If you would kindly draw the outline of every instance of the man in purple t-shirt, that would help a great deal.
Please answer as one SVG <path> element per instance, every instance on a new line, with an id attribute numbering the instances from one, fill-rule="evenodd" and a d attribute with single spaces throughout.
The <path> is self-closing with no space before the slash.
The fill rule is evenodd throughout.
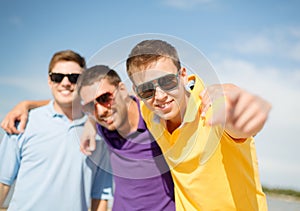
<path id="1" fill-rule="evenodd" d="M 154 139 L 148 130 L 140 112 L 139 103 L 137 99 L 129 95 L 125 85 L 115 71 L 106 66 L 100 65 L 87 69 L 80 77 L 77 85 L 78 92 L 81 97 L 84 111 L 97 122 L 97 129 L 106 142 L 110 151 L 110 159 L 115 182 L 115 186 L 113 210 L 175 210 L 173 187 L 173 183 L 170 172 L 159 147 Z M 83 149 L 84 153 L 89 153 Z"/>

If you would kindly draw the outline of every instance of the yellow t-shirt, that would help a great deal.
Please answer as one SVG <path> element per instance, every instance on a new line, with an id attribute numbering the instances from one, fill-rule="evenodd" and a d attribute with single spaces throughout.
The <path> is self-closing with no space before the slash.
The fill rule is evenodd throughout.
<path id="1" fill-rule="evenodd" d="M 175 194 L 176 210 L 187 210 L 185 211 L 200 210 L 208 211 L 217 210 L 243 210 L 247 211 L 252 210 L 267 210 L 267 204 L 265 195 L 262 191 L 261 185 L 259 177 L 258 166 L 254 141 L 252 137 L 241 143 L 237 143 L 223 130 L 221 126 L 210 127 L 204 126 L 203 121 L 200 116 L 201 113 L 199 109 L 201 102 L 199 95 L 204 88 L 202 81 L 197 76 L 191 75 L 188 80 L 195 80 L 195 85 L 191 93 L 185 115 L 182 124 L 171 135 L 164 127 L 164 120 L 160 119 L 141 102 L 141 106 L 142 114 L 147 124 L 148 128 L 154 136 L 160 146 L 171 171 L 175 186 Z"/>

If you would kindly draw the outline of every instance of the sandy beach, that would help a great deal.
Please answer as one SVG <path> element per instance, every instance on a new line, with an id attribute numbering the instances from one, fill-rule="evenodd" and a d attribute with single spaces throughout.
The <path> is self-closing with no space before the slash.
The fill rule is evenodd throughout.
<path id="1" fill-rule="evenodd" d="M 293 197 L 284 195 L 267 195 L 267 198 L 269 211 L 283 211 L 281 210 L 288 211 L 293 211 L 300 210 L 300 199 L 298 198 Z"/>

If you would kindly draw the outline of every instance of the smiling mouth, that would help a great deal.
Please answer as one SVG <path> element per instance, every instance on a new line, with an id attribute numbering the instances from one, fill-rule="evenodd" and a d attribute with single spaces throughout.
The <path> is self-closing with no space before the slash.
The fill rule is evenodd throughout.
<path id="1" fill-rule="evenodd" d="M 171 101 L 160 104 L 156 104 L 155 107 L 157 107 L 161 109 L 163 109 L 169 106 L 174 100 L 171 100 Z"/>
<path id="2" fill-rule="evenodd" d="M 63 93 L 61 94 L 66 95 L 72 93 L 74 91 L 68 90 L 61 90 L 60 93 Z"/>
<path id="3" fill-rule="evenodd" d="M 107 124 L 109 124 L 113 123 L 113 119 L 111 114 L 110 116 L 106 117 L 101 117 L 100 120 L 101 121 Z"/>

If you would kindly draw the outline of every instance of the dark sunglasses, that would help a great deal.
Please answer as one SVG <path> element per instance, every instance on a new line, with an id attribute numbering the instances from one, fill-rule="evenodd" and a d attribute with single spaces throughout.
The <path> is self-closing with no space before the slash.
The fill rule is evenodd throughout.
<path id="1" fill-rule="evenodd" d="M 67 77 L 69 81 L 73 84 L 76 84 L 77 81 L 79 76 L 81 75 L 79 74 L 73 73 L 69 74 L 55 73 L 52 72 L 50 73 L 49 74 L 51 81 L 56 82 L 54 83 L 59 83 L 65 78 L 63 77 Z"/>
<path id="2" fill-rule="evenodd" d="M 166 91 L 170 91 L 178 87 L 178 76 L 179 72 L 176 74 L 169 74 L 158 78 L 136 86 L 136 92 L 139 97 L 144 100 L 152 98 L 155 94 L 156 87 L 159 86 L 162 90 Z"/>
<path id="3" fill-rule="evenodd" d="M 88 103 L 84 104 L 82 104 L 83 112 L 93 114 L 95 109 L 95 104 L 98 103 L 103 106 L 107 108 L 110 108 L 113 102 L 114 98 L 113 96 L 115 92 L 117 89 L 116 89 L 113 93 L 107 92 L 97 97 L 92 101 Z"/>

